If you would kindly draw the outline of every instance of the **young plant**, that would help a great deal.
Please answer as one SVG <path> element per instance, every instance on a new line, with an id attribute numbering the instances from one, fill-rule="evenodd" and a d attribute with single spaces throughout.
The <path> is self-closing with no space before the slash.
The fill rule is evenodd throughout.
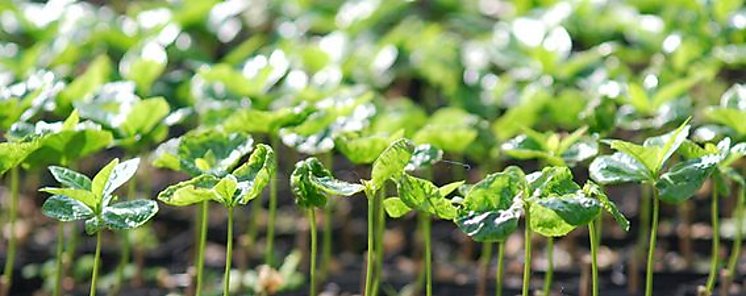
<path id="1" fill-rule="evenodd" d="M 222 204 L 228 210 L 226 254 L 223 295 L 230 295 L 230 278 L 233 244 L 233 226 L 234 208 L 239 205 L 243 205 L 260 196 L 264 188 L 268 184 L 276 169 L 275 165 L 276 161 L 274 152 L 269 146 L 259 143 L 251 154 L 248 161 L 231 172 L 220 176 L 209 174 L 203 174 L 190 180 L 170 186 L 159 193 L 158 199 L 166 204 L 174 206 L 187 206 L 199 203 L 205 203 L 212 200 Z M 200 243 L 200 248 L 204 248 L 204 242 Z"/>
<path id="2" fill-rule="evenodd" d="M 731 146 L 731 142 L 730 138 L 725 138 L 715 145 L 711 143 L 707 143 L 702 147 L 688 140 L 683 143 L 678 152 L 686 159 L 695 159 L 710 156 L 718 156 L 719 158 L 715 169 L 710 179 L 712 184 L 711 215 L 713 232 L 712 243 L 712 253 L 708 278 L 705 286 L 700 288 L 705 295 L 711 295 L 715 285 L 720 264 L 720 235 L 719 210 L 719 196 L 722 195 L 728 196 L 729 187 L 726 181 L 731 181 L 737 183 L 742 182 L 742 177 L 738 173 L 733 170 L 732 165 L 738 160 L 746 155 L 746 143 L 741 143 Z"/>
<path id="3" fill-rule="evenodd" d="M 311 157 L 296 163 L 295 168 L 291 176 L 290 184 L 293 192 L 296 198 L 296 204 L 307 212 L 307 218 L 310 225 L 311 239 L 310 270 L 310 278 L 309 295 L 315 296 L 317 292 L 316 283 L 316 266 L 317 248 L 316 217 L 315 212 L 317 207 L 322 209 L 326 207 L 327 201 L 330 196 L 350 196 L 364 190 L 363 186 L 359 184 L 349 183 L 336 179 L 333 175 L 317 158 Z"/>
<path id="4" fill-rule="evenodd" d="M 594 156 L 598 153 L 598 145 L 596 139 L 585 135 L 587 128 L 583 127 L 563 137 L 559 134 L 550 132 L 542 133 L 529 128 L 524 128 L 524 133 L 502 144 L 501 148 L 511 157 L 519 159 L 538 159 L 551 165 L 564 166 L 568 165 L 573 166 Z M 553 268 L 554 262 L 553 258 L 554 238 L 550 236 L 547 240 L 547 266 L 543 293 L 548 296 L 551 291 L 551 287 L 553 275 Z"/>
<path id="5" fill-rule="evenodd" d="M 432 217 L 448 220 L 453 220 L 456 216 L 456 209 L 451 200 L 446 197 L 464 183 L 463 181 L 455 182 L 439 187 L 435 186 L 431 181 L 415 177 L 405 173 L 397 179 L 397 189 L 399 196 L 386 198 L 384 201 L 384 207 L 389 215 L 395 218 L 402 216 L 413 210 L 423 213 L 425 218 L 422 235 L 424 239 L 426 286 L 426 295 L 432 296 L 432 259 L 430 227 Z"/>
<path id="6" fill-rule="evenodd" d="M 65 222 L 85 220 L 85 231 L 90 235 L 96 235 L 96 247 L 91 282 L 90 295 L 94 296 L 96 292 L 98 271 L 100 263 L 100 255 L 102 243 L 101 238 L 103 229 L 118 230 L 127 230 L 136 228 L 142 225 L 152 218 L 159 211 L 156 201 L 141 199 L 115 203 L 117 198 L 113 192 L 135 175 L 140 160 L 136 158 L 120 163 L 116 158 L 99 171 L 92 180 L 84 175 L 69 169 L 60 167 L 50 167 L 50 171 L 56 180 L 65 187 L 57 188 L 46 187 L 39 190 L 53 195 L 45 201 L 42 207 L 42 212 L 47 216 Z"/>
<path id="7" fill-rule="evenodd" d="M 239 133 L 230 133 L 214 130 L 199 130 L 190 132 L 179 138 L 170 140 L 160 146 L 155 153 L 153 162 L 154 166 L 166 168 L 187 173 L 193 178 L 180 184 L 184 186 L 196 186 L 200 184 L 211 184 L 222 179 L 232 172 L 241 158 L 250 152 L 252 148 L 253 139 L 247 135 Z M 204 253 L 207 231 L 208 211 L 209 207 L 207 199 L 200 202 L 199 217 L 197 226 L 199 236 L 195 262 L 196 266 L 196 295 L 201 295 L 202 287 L 204 260 Z M 163 190 L 158 196 L 168 196 L 172 195 Z"/>
<path id="8" fill-rule="evenodd" d="M 6 136 L 10 142 L 0 143 L 0 171 L 0 175 L 11 169 L 11 207 L 9 211 L 10 229 L 14 228 L 19 195 L 19 165 L 28 169 L 41 167 L 52 164 L 59 164 L 66 165 L 72 161 L 107 147 L 112 140 L 112 135 L 91 122 L 80 122 L 77 110 L 73 112 L 64 122 L 47 123 L 42 121 L 35 124 L 20 122 L 14 124 Z M 64 236 L 61 231 L 64 224 L 60 224 L 57 245 L 57 270 L 54 295 L 61 295 L 61 280 L 63 269 Z M 15 249 L 15 231 L 12 231 L 8 245 L 8 252 L 10 260 L 6 263 L 3 280 L 3 289 L 9 289 L 12 281 L 12 272 L 14 267 Z M 67 258 L 71 260 L 74 250 L 74 239 L 73 237 Z"/>
<path id="9" fill-rule="evenodd" d="M 608 140 L 603 142 L 619 152 L 598 157 L 592 162 L 589 168 L 591 178 L 598 183 L 605 185 L 633 182 L 646 184 L 652 188 L 652 220 L 650 230 L 650 240 L 646 271 L 646 284 L 645 295 L 650 296 L 653 292 L 653 270 L 660 201 L 677 204 L 692 197 L 713 171 L 719 161 L 719 155 L 709 155 L 685 161 L 672 166 L 668 170 L 664 170 L 666 163 L 686 139 L 689 133 L 689 126 L 687 121 L 675 130 L 663 135 L 646 139 L 642 145 L 627 142 L 620 140 Z"/>

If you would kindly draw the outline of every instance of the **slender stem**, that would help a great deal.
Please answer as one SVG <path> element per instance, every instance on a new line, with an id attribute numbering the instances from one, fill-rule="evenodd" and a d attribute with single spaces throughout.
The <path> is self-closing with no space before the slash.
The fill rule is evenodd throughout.
<path id="1" fill-rule="evenodd" d="M 90 296 L 96 296 L 97 280 L 98 272 L 100 263 L 101 243 L 102 231 L 98 231 L 96 237 L 96 248 L 93 268 L 92 275 L 91 279 Z"/>
<path id="2" fill-rule="evenodd" d="M 432 265 L 431 226 L 431 219 L 429 214 L 425 213 L 425 218 L 426 218 L 423 229 L 425 258 L 426 286 L 426 296 L 432 296 Z"/>
<path id="3" fill-rule="evenodd" d="M 528 296 L 530 293 L 531 262 L 531 249 L 532 245 L 531 241 L 532 233 L 530 226 L 530 215 L 526 214 L 525 217 L 524 242 L 525 240 L 524 253 L 524 268 L 523 275 L 522 292 L 522 296 Z M 530 207 L 527 201 L 524 205 L 524 213 L 530 213 Z"/>
<path id="4" fill-rule="evenodd" d="M 276 170 L 270 181 L 270 187 L 269 204 L 267 226 L 267 238 L 265 252 L 265 264 L 273 267 L 274 253 L 274 246 L 275 226 L 277 206 L 277 174 Z M 279 144 L 277 136 L 274 134 L 270 134 L 270 142 L 271 148 L 275 151 L 277 151 Z"/>
<path id="5" fill-rule="evenodd" d="M 196 263 L 197 267 L 196 274 L 196 283 L 195 295 L 197 296 L 201 295 L 202 291 L 203 272 L 204 266 L 204 254 L 207 236 L 208 220 L 208 212 L 209 206 L 208 201 L 203 201 L 201 205 L 200 224 L 199 233 L 200 237 L 199 238 L 197 254 Z"/>
<path id="6" fill-rule="evenodd" d="M 310 227 L 311 244 L 310 267 L 310 279 L 309 296 L 315 296 L 317 291 L 316 288 L 316 268 L 317 246 L 317 233 L 315 209 L 311 208 L 308 211 L 308 219 Z"/>
<path id="7" fill-rule="evenodd" d="M 496 279 L 496 296 L 503 296 L 503 286 L 504 278 L 503 280 L 504 268 L 504 263 L 505 243 L 506 242 L 502 241 L 498 243 L 498 253 Z"/>
<path id="8" fill-rule="evenodd" d="M 56 267 L 55 278 L 54 291 L 53 296 L 61 296 L 62 286 L 61 288 L 64 267 L 63 269 L 64 244 L 65 239 L 64 232 L 64 225 L 62 222 L 58 222 L 57 232 L 56 251 Z"/>
<path id="9" fill-rule="evenodd" d="M 720 242 L 719 233 L 719 221 L 718 198 L 717 185 L 713 184 L 712 189 L 711 211 L 712 227 L 713 231 L 712 240 L 712 250 L 710 270 L 708 278 L 706 285 L 706 291 L 710 294 L 712 293 L 715 283 L 718 271 L 719 261 L 719 246 Z"/>
<path id="10" fill-rule="evenodd" d="M 489 272 L 489 267 L 492 256 L 492 242 L 482 242 L 482 249 L 480 259 L 480 263 L 478 285 L 478 295 L 485 296 L 486 292 L 487 281 Z"/>
<path id="11" fill-rule="evenodd" d="M 334 204 L 334 199 L 330 199 L 325 208 L 324 207 L 323 221 L 322 253 L 320 271 L 320 278 L 325 279 L 329 272 L 329 266 L 332 254 L 332 247 L 333 215 L 335 203 Z M 333 171 L 333 156 L 331 152 L 322 154 L 322 161 L 326 167 Z"/>
<path id="12" fill-rule="evenodd" d="M 376 220 L 375 257 L 375 270 L 372 295 L 378 295 L 381 280 L 381 276 L 383 265 L 383 243 L 385 228 L 385 212 L 383 208 L 383 201 L 386 193 L 384 184 L 384 188 L 380 190 L 376 197 Z"/>
<path id="13" fill-rule="evenodd" d="M 598 243 L 598 231 L 594 228 L 596 228 L 596 220 L 589 222 L 588 227 L 590 240 L 591 258 L 591 263 L 592 285 L 592 296 L 598 296 L 599 291 L 598 278 L 598 265 L 597 261 Z"/>
<path id="14" fill-rule="evenodd" d="M 551 292 L 551 287 L 553 279 L 553 268 L 554 262 L 553 257 L 554 241 L 554 237 L 547 237 L 547 247 L 546 251 L 547 261 L 547 266 L 545 274 L 543 289 L 543 296 L 549 296 Z"/>
<path id="15" fill-rule="evenodd" d="M 130 252 L 131 248 L 130 244 L 129 233 L 125 231 L 120 233 L 120 239 L 121 249 L 120 260 L 117 267 L 116 274 L 116 280 L 114 286 L 111 293 L 114 295 L 118 295 L 121 289 L 121 287 L 124 281 L 124 272 L 126 267 L 130 260 Z M 132 178 L 128 183 L 127 200 L 134 200 L 136 196 L 136 178 Z"/>
<path id="16" fill-rule="evenodd" d="M 227 235 L 226 240 L 226 256 L 225 263 L 224 280 L 224 284 L 223 295 L 226 296 L 230 295 L 230 283 L 231 267 L 232 259 L 233 241 L 234 207 L 228 207 Z"/>
<path id="17" fill-rule="evenodd" d="M 367 253 L 366 268 L 365 291 L 364 296 L 371 296 L 373 275 L 374 260 L 373 256 L 374 252 L 374 243 L 373 239 L 374 235 L 375 215 L 375 198 L 373 193 L 369 193 L 366 189 L 366 196 L 368 200 L 368 214 L 367 237 Z"/>
<path id="18" fill-rule="evenodd" d="M 745 191 L 743 187 L 741 187 L 737 198 L 737 202 L 734 214 L 735 220 L 736 229 L 733 246 L 731 252 L 727 269 L 728 269 L 728 274 L 731 278 L 735 276 L 736 266 L 739 260 L 741 255 L 741 251 L 743 234 L 743 221 L 745 196 Z"/>
<path id="19" fill-rule="evenodd" d="M 653 192 L 652 211 L 652 222 L 650 230 L 650 244 L 648 252 L 646 272 L 646 289 L 645 296 L 653 296 L 653 278 L 654 264 L 656 243 L 658 226 L 659 214 L 659 206 L 658 191 L 656 188 L 652 188 Z"/>
<path id="20" fill-rule="evenodd" d="M 19 199 L 19 172 L 18 167 L 14 167 L 10 170 L 11 184 L 10 183 L 11 191 L 11 201 L 9 209 L 9 224 L 10 232 L 8 242 L 7 257 L 3 275 L 3 282 L 2 286 L 4 291 L 3 295 L 7 295 L 12 284 L 14 267 L 16 252 L 16 237 L 15 224 L 17 217 L 17 211 Z"/>

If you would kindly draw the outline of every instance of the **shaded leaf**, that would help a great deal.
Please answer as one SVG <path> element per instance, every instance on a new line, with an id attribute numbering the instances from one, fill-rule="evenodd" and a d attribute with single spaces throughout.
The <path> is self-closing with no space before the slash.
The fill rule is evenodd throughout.
<path id="1" fill-rule="evenodd" d="M 41 188 L 40 191 L 49 193 L 55 195 L 59 195 L 67 197 L 78 201 L 82 203 L 92 209 L 97 209 L 100 201 L 96 195 L 91 192 L 87 190 L 70 188 L 48 188 Z"/>
<path id="2" fill-rule="evenodd" d="M 86 176 L 82 174 L 66 168 L 56 166 L 52 166 L 48 168 L 51 173 L 56 180 L 61 184 L 66 187 L 77 189 L 87 190 L 91 190 L 91 180 Z"/>
<path id="3" fill-rule="evenodd" d="M 703 157 L 685 161 L 677 164 L 671 167 L 668 172 L 664 173 L 655 184 L 656 187 L 659 192 L 659 198 L 663 201 L 670 203 L 679 203 L 684 201 L 693 196 L 715 169 L 720 159 L 719 155 L 708 155 Z"/>
<path id="4" fill-rule="evenodd" d="M 45 216 L 64 222 L 88 219 L 95 215 L 92 209 L 80 201 L 66 196 L 58 195 L 53 195 L 45 201 L 42 207 L 42 212 Z"/>

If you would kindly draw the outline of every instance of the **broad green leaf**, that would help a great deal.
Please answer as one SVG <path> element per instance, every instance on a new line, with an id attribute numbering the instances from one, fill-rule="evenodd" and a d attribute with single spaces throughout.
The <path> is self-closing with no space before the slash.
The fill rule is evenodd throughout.
<path id="1" fill-rule="evenodd" d="M 406 166 L 409 162 L 415 148 L 411 141 L 403 138 L 392 142 L 378 157 L 374 162 L 371 173 L 371 183 L 374 191 L 376 191 L 383 187 L 384 183 L 388 180 L 393 178 L 397 178 L 403 173 Z"/>
<path id="2" fill-rule="evenodd" d="M 261 195 L 262 190 L 268 185 L 271 179 L 275 176 L 276 166 L 276 157 L 274 152 L 270 146 L 263 144 L 258 144 L 250 156 L 248 161 L 232 172 L 239 182 L 240 195 L 238 199 L 238 203 L 245 204 Z"/>
<path id="3" fill-rule="evenodd" d="M 219 181 L 215 176 L 209 175 L 201 175 L 192 179 L 172 185 L 168 187 L 159 193 L 157 199 L 169 205 L 176 206 L 185 206 L 216 198 L 212 188 Z"/>
<path id="4" fill-rule="evenodd" d="M 516 206 L 512 206 L 508 209 L 485 212 L 471 211 L 460 211 L 458 215 L 454 220 L 459 229 L 476 241 L 481 242 L 494 242 L 503 241 L 517 229 L 520 216 L 521 216 L 521 207 L 519 202 Z"/>
<path id="5" fill-rule="evenodd" d="M 80 201 L 66 196 L 58 195 L 53 195 L 45 201 L 42 207 L 42 213 L 46 216 L 64 222 L 88 219 L 95 215 L 92 209 Z"/>
<path id="6" fill-rule="evenodd" d="M 585 137 L 576 142 L 567 148 L 568 149 L 561 153 L 561 157 L 564 161 L 566 163 L 571 166 L 576 164 L 587 160 L 597 155 L 599 150 L 598 143 L 595 138 L 589 137 Z"/>
<path id="7" fill-rule="evenodd" d="M 690 129 L 689 122 L 691 119 L 690 117 L 675 130 L 666 134 L 660 136 L 647 139 L 646 140 L 643 145 L 647 147 L 660 147 L 657 158 L 657 169 L 651 171 L 657 172 L 664 167 L 666 162 L 686 139 L 688 137 Z"/>
<path id="8" fill-rule="evenodd" d="M 584 196 L 581 194 L 571 194 L 563 196 L 554 197 L 538 200 L 537 204 L 556 213 L 559 217 L 572 226 L 579 226 L 588 224 L 600 214 L 601 206 L 597 200 Z"/>
<path id="9" fill-rule="evenodd" d="M 66 130 L 59 132 L 45 135 L 40 138 L 40 146 L 24 160 L 24 166 L 35 167 L 46 166 L 52 164 L 58 164 L 67 165 L 73 161 L 98 151 L 109 146 L 113 139 L 110 132 L 92 128 L 87 128 L 82 130 Z"/>
<path id="10" fill-rule="evenodd" d="M 659 192 L 659 198 L 663 201 L 670 203 L 679 203 L 684 201 L 693 196 L 711 174 L 717 166 L 720 159 L 720 155 L 708 155 L 703 157 L 685 161 L 677 164 L 671 167 L 668 172 L 664 173 L 655 184 L 656 187 Z"/>
<path id="11" fill-rule="evenodd" d="M 729 108 L 715 107 L 717 108 L 710 108 L 705 110 L 705 115 L 709 120 L 709 121 L 724 125 L 732 129 L 742 138 L 746 133 L 746 124 L 743 123 L 746 122 L 746 110 L 741 110 Z"/>
<path id="12" fill-rule="evenodd" d="M 234 197 L 238 188 L 238 181 L 235 176 L 229 174 L 221 179 L 212 189 L 215 193 L 214 199 L 227 207 L 231 207 L 235 204 Z"/>
<path id="13" fill-rule="evenodd" d="M 658 169 L 660 151 L 660 147 L 647 147 L 619 140 L 613 140 L 605 142 L 613 149 L 632 157 L 639 163 L 643 165 L 646 171 L 653 175 Z"/>
<path id="14" fill-rule="evenodd" d="M 403 129 L 391 135 L 385 134 L 362 135 L 359 133 L 345 133 L 335 138 L 335 146 L 347 159 L 356 164 L 369 164 L 374 162 L 389 145 L 394 140 L 401 138 L 404 133 Z"/>
<path id="15" fill-rule="evenodd" d="M 152 200 L 137 199 L 139 200 L 134 200 L 117 203 L 104 208 L 101 215 L 106 228 L 114 230 L 125 230 L 137 228 L 150 220 L 158 211 L 158 206 L 156 202 Z"/>
<path id="16" fill-rule="evenodd" d="M 329 195 L 350 196 L 362 191 L 365 187 L 359 184 L 349 183 L 344 181 L 338 180 L 330 176 L 323 176 L 317 177 L 312 175 L 308 178 L 312 185 Z"/>
<path id="17" fill-rule="evenodd" d="M 97 209 L 100 202 L 99 198 L 94 194 L 88 190 L 69 188 L 50 188 L 48 187 L 40 189 L 40 191 L 49 193 L 55 195 L 59 195 L 67 197 L 78 201 L 82 203 L 88 207 L 92 209 Z"/>
<path id="18" fill-rule="evenodd" d="M 463 153 L 466 149 L 477 137 L 477 132 L 474 128 L 466 126 L 429 125 L 426 125 L 416 133 L 413 139 L 414 142 L 420 144 L 431 144 L 438 148 L 448 152 L 459 153 Z"/>
<path id="19" fill-rule="evenodd" d="M 125 135 L 132 137 L 139 135 L 145 135 L 150 133 L 155 129 L 157 125 L 162 124 L 163 120 L 169 114 L 170 110 L 168 102 L 162 97 L 156 97 L 152 98 L 146 99 L 137 102 L 133 105 L 131 110 L 127 114 L 126 119 L 121 124 L 120 128 Z"/>
<path id="20" fill-rule="evenodd" d="M 51 173 L 56 180 L 61 184 L 66 187 L 77 189 L 86 190 L 91 190 L 91 180 L 86 176 L 82 174 L 66 168 L 62 167 L 54 166 L 48 168 Z"/>
<path id="21" fill-rule="evenodd" d="M 583 189 L 583 191 L 587 194 L 596 198 L 604 209 L 612 216 L 620 227 L 625 231 L 629 231 L 630 223 L 627 218 L 623 215 L 616 205 L 610 200 L 601 187 L 592 182 L 587 182 Z"/>
<path id="22" fill-rule="evenodd" d="M 399 218 L 411 212 L 411 208 L 408 207 L 400 198 L 396 197 L 390 197 L 383 200 L 383 205 L 386 212 L 391 218 Z"/>
<path id="23" fill-rule="evenodd" d="M 31 154 L 40 147 L 41 143 L 39 140 L 30 140 L 32 141 L 16 142 L 6 142 L 0 143 L 0 175 L 4 174 L 8 170 L 19 165 L 21 163 Z"/>
<path id="24" fill-rule="evenodd" d="M 320 208 L 325 206 L 327 201 L 327 193 L 315 185 L 311 180 L 312 177 L 331 177 L 331 174 L 317 158 L 311 157 L 296 163 L 293 173 L 291 175 L 290 183 L 292 191 L 295 197 L 296 204 L 303 208 L 307 208 L 316 207 Z"/>
<path id="25" fill-rule="evenodd" d="M 412 171 L 429 167 L 431 167 L 436 163 L 442 160 L 443 155 L 443 151 L 429 144 L 423 144 L 421 145 L 417 145 L 406 167 L 405 166 L 405 171 Z"/>
<path id="26" fill-rule="evenodd" d="M 530 219 L 530 226 L 532 230 L 546 237 L 560 237 L 566 235 L 576 227 L 567 222 L 557 213 L 550 209 L 545 207 L 537 203 L 531 205 L 529 211 L 531 216 Z"/>
<path id="27" fill-rule="evenodd" d="M 230 132 L 263 133 L 269 134 L 275 133 L 281 128 L 293 126 L 303 123 L 309 115 L 315 111 L 314 109 L 305 105 L 294 107 L 287 107 L 271 111 L 267 111 L 254 109 L 246 109 L 238 110 L 225 120 L 224 125 L 225 130 Z"/>
<path id="28" fill-rule="evenodd" d="M 526 177 L 529 182 L 529 191 L 532 196 L 542 198 L 552 196 L 560 196 L 574 193 L 581 189 L 579 185 L 574 180 L 572 173 L 568 167 L 546 167 L 539 173 L 532 174 Z"/>
<path id="29" fill-rule="evenodd" d="M 119 163 L 119 159 L 115 158 L 105 166 L 96 174 L 92 180 L 91 188 L 91 192 L 98 198 L 102 198 L 106 192 L 109 182 L 110 177 L 112 173 Z"/>
<path id="30" fill-rule="evenodd" d="M 111 62 L 106 54 L 99 55 L 89 64 L 84 73 L 78 76 L 60 92 L 57 98 L 58 104 L 64 108 L 69 108 L 74 101 L 80 100 L 91 94 L 100 86 L 107 82 L 112 70 Z"/>
<path id="31" fill-rule="evenodd" d="M 182 137 L 177 149 L 177 154 L 179 161 L 180 169 L 194 176 L 207 173 L 219 176 L 225 175 L 237 164 L 240 159 L 251 151 L 253 140 L 249 135 L 238 133 L 226 133 L 214 130 L 200 130 L 202 131 L 191 132 Z M 199 163 L 207 164 L 200 168 Z"/>
<path id="32" fill-rule="evenodd" d="M 109 176 L 106 182 L 103 194 L 104 197 L 111 195 L 114 191 L 120 187 L 134 176 L 138 168 L 140 162 L 140 158 L 134 158 L 129 160 L 116 164 Z M 104 206 L 109 205 L 105 201 Z"/>
<path id="33" fill-rule="evenodd" d="M 505 151 L 509 156 L 518 159 L 533 159 L 538 158 L 542 159 L 552 157 L 549 153 L 545 151 L 543 145 L 532 137 L 525 134 L 521 134 L 509 140 L 501 145 L 501 150 Z"/>
<path id="34" fill-rule="evenodd" d="M 501 172 L 488 175 L 483 179 L 472 186 L 465 194 L 464 200 L 462 204 L 464 208 L 469 211 L 484 212 L 508 209 L 513 203 L 513 200 L 522 193 L 522 185 L 525 177 L 520 169 L 513 167 Z"/>
<path id="35" fill-rule="evenodd" d="M 596 182 L 603 184 L 616 184 L 630 182 L 642 182 L 651 179 L 652 177 L 645 167 L 635 159 L 625 153 L 618 152 L 611 155 L 605 155 L 597 157 L 592 161 L 589 167 L 589 176 Z"/>
<path id="36" fill-rule="evenodd" d="M 167 141 L 159 145 L 152 154 L 152 158 L 151 162 L 154 167 L 165 168 L 176 171 L 182 170 L 181 169 L 180 161 L 178 153 L 179 147 L 181 143 L 181 138 L 175 138 Z"/>
<path id="37" fill-rule="evenodd" d="M 457 208 L 447 199 L 440 194 L 439 188 L 429 181 L 408 175 L 409 174 L 402 174 L 397 183 L 397 187 L 401 201 L 409 207 L 415 210 L 424 212 L 440 218 L 450 220 L 456 217 Z"/>

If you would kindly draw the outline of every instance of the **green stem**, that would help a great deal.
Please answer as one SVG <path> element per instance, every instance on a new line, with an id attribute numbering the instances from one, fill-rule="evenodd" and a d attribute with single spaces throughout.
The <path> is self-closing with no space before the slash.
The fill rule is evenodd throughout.
<path id="1" fill-rule="evenodd" d="M 14 267 L 16 252 L 16 243 L 15 224 L 17 217 L 17 211 L 19 199 L 19 171 L 17 167 L 13 167 L 10 171 L 11 181 L 10 179 L 11 195 L 11 201 L 9 211 L 9 226 L 10 232 L 8 242 L 7 257 L 3 275 L 3 295 L 7 295 L 12 284 Z"/>
<path id="2" fill-rule="evenodd" d="M 736 267 L 741 255 L 741 251 L 743 234 L 743 225 L 744 203 L 746 198 L 745 191 L 743 187 L 741 187 L 737 198 L 737 202 L 734 214 L 735 220 L 736 229 L 733 246 L 731 252 L 727 269 L 728 269 L 728 274 L 732 279 L 735 275 Z"/>
<path id="3" fill-rule="evenodd" d="M 529 296 L 530 292 L 531 263 L 531 251 L 532 244 L 531 242 L 532 232 L 530 228 L 530 215 L 525 215 L 525 220 L 524 239 L 525 243 L 524 250 L 524 268 L 523 275 L 522 292 L 522 296 Z M 524 205 L 524 213 L 530 213 L 530 207 L 527 201 Z"/>
<path id="4" fill-rule="evenodd" d="M 96 296 L 97 280 L 98 272 L 100 263 L 101 243 L 102 231 L 98 231 L 96 235 L 96 248 L 93 268 L 92 275 L 91 279 L 90 296 Z"/>
<path id="5" fill-rule="evenodd" d="M 329 266 L 332 254 L 332 239 L 333 225 L 334 199 L 330 199 L 324 210 L 323 217 L 323 222 L 322 253 L 320 271 L 320 278 L 325 279 L 329 272 Z M 326 167 L 333 171 L 333 157 L 331 152 L 322 154 L 322 161 Z"/>
<path id="6" fill-rule="evenodd" d="M 553 257 L 554 241 L 554 237 L 547 237 L 547 247 L 546 251 L 547 261 L 547 268 L 545 274 L 543 289 L 543 296 L 549 296 L 551 292 L 551 288 L 553 277 L 553 268 L 554 262 Z"/>
<path id="7" fill-rule="evenodd" d="M 308 219 L 310 227 L 311 244 L 310 265 L 310 279 L 309 296 L 316 296 L 316 268 L 317 246 L 317 233 L 315 209 L 311 208 L 308 211 Z"/>
<path id="8" fill-rule="evenodd" d="M 230 295 L 230 283 L 231 267 L 232 259 L 233 241 L 234 207 L 228 207 L 227 235 L 226 240 L 226 256 L 225 263 L 224 280 L 224 284 L 223 295 L 226 296 Z"/>
<path id="9" fill-rule="evenodd" d="M 201 205 L 200 223 L 199 232 L 199 238 L 197 254 L 196 263 L 197 267 L 196 274 L 196 284 L 195 295 L 197 296 L 201 295 L 202 291 L 203 274 L 204 264 L 204 254 L 207 237 L 208 219 L 208 212 L 209 206 L 208 201 L 203 201 Z"/>
<path id="10" fill-rule="evenodd" d="M 480 266 L 479 270 L 480 270 L 478 282 L 478 295 L 485 296 L 486 292 L 487 281 L 489 272 L 489 267 L 492 255 L 492 242 L 482 242 L 482 248 L 480 260 Z"/>
<path id="11" fill-rule="evenodd" d="M 423 229 L 424 243 L 425 261 L 426 283 L 426 296 L 432 296 L 432 266 L 431 233 L 431 219 L 429 214 L 425 213 L 425 221 Z"/>
<path id="12" fill-rule="evenodd" d="M 719 245 L 720 241 L 719 234 L 719 221 L 718 198 L 717 185 L 713 185 L 712 190 L 711 211 L 712 227 L 713 231 L 712 242 L 712 250 L 710 270 L 708 278 L 706 285 L 706 290 L 708 294 L 712 294 L 715 283 L 718 270 L 719 260 Z"/>
<path id="13" fill-rule="evenodd" d="M 277 176 L 276 170 L 270 181 L 270 189 L 267 228 L 267 239 L 265 251 L 265 264 L 273 267 L 274 253 L 274 247 L 275 225 L 277 206 Z M 278 153 L 277 149 L 279 145 L 278 139 L 276 135 L 272 134 L 270 136 L 270 144 L 272 149 Z"/>
<path id="14" fill-rule="evenodd" d="M 496 296 L 503 296 L 503 283 L 504 281 L 503 277 L 504 271 L 504 265 L 503 263 L 504 259 L 505 247 L 505 243 L 506 242 L 502 241 L 498 243 L 498 253 L 496 279 Z"/>
<path id="15" fill-rule="evenodd" d="M 598 296 L 599 291 L 598 278 L 598 272 L 597 255 L 599 242 L 598 236 L 599 232 L 595 229 L 596 227 L 596 220 L 589 222 L 588 227 L 590 240 L 591 256 L 591 264 L 592 286 L 592 296 Z"/>
<path id="16" fill-rule="evenodd" d="M 372 296 L 372 286 L 373 274 L 374 260 L 373 256 L 374 254 L 374 243 L 373 239 L 374 235 L 375 217 L 375 197 L 373 193 L 371 193 L 366 190 L 366 196 L 368 200 L 367 235 L 367 254 L 366 267 L 365 290 L 364 296 Z"/>
<path id="17" fill-rule="evenodd" d="M 131 249 L 129 237 L 129 233 L 125 231 L 120 233 L 121 247 L 121 251 L 120 260 L 117 267 L 116 274 L 116 280 L 114 286 L 112 290 L 111 294 L 118 295 L 120 291 L 122 285 L 124 281 L 124 272 L 126 267 L 130 260 L 130 251 Z M 136 178 L 132 178 L 128 183 L 127 200 L 134 200 L 136 196 Z"/>
<path id="18" fill-rule="evenodd" d="M 378 192 L 376 199 L 376 227 L 375 254 L 375 269 L 373 286 L 372 295 L 378 295 L 381 280 L 381 276 L 383 265 L 383 243 L 385 228 L 385 212 L 383 208 L 383 200 L 386 194 L 385 187 Z"/>
<path id="19" fill-rule="evenodd" d="M 648 251 L 647 263 L 646 272 L 646 283 L 645 296 L 653 296 L 653 278 L 654 264 L 656 243 L 658 226 L 659 214 L 659 203 L 658 192 L 656 188 L 653 188 L 652 213 L 652 222 L 650 230 L 650 245 Z"/>
<path id="20" fill-rule="evenodd" d="M 58 222 L 57 232 L 56 251 L 56 267 L 55 278 L 54 291 L 53 296 L 61 296 L 62 287 L 61 287 L 64 268 L 63 267 L 64 245 L 65 240 L 64 229 L 64 225 L 62 222 Z"/>

